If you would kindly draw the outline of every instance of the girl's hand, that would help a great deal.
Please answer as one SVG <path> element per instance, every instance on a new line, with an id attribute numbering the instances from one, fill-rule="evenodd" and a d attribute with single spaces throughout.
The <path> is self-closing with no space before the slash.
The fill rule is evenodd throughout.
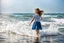
<path id="1" fill-rule="evenodd" d="M 43 20 L 42 16 L 40 19 L 41 20 Z"/>
<path id="2" fill-rule="evenodd" d="M 31 24 L 30 22 L 29 27 Z"/>

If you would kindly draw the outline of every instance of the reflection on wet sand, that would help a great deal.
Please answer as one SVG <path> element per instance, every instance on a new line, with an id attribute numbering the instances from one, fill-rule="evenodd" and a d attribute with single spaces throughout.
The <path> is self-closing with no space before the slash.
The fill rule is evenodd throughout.
<path id="1" fill-rule="evenodd" d="M 35 41 L 33 42 L 36 43 L 41 43 L 39 41 L 39 37 L 36 37 Z"/>
<path id="2" fill-rule="evenodd" d="M 37 37 L 32 37 L 24 36 L 20 36 L 16 34 L 9 34 L 11 35 L 6 34 L 4 35 L 0 35 L 0 43 L 64 43 L 64 35 L 53 36 L 49 36 Z"/>

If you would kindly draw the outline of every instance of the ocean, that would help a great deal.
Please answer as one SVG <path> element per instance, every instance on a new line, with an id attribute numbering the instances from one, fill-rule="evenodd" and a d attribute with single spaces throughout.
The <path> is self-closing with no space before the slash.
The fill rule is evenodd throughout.
<path id="1" fill-rule="evenodd" d="M 20 42 L 25 43 L 31 43 L 29 42 L 34 43 L 38 42 L 41 43 L 64 43 L 64 36 L 63 38 L 64 34 L 64 13 L 44 13 L 42 16 L 43 20 L 41 22 L 42 26 L 42 30 L 40 30 L 40 33 L 39 33 L 41 37 L 35 39 L 34 36 L 35 38 L 35 32 L 31 29 L 32 25 L 33 24 L 29 25 L 29 24 L 34 14 L 35 13 L 0 13 L 0 35 L 1 33 L 0 37 L 1 35 L 0 40 L 7 40 L 2 42 L 5 43 L 3 42 L 10 43 L 8 42 L 13 43 L 22 43 Z M 30 39 L 30 37 L 31 37 L 31 38 Z"/>

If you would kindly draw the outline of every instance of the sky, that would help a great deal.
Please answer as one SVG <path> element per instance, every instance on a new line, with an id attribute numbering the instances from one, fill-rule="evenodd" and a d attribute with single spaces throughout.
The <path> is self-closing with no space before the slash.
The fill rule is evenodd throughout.
<path id="1" fill-rule="evenodd" d="M 0 2 L 2 3 L 0 5 L 1 9 L 0 7 L 1 11 L 0 12 L 4 12 L 5 14 L 5 12 L 10 13 L 33 13 L 35 8 L 40 8 L 40 9 L 45 11 L 47 13 L 59 13 L 59 12 L 63 13 L 64 11 L 64 0 L 1 0 Z"/>

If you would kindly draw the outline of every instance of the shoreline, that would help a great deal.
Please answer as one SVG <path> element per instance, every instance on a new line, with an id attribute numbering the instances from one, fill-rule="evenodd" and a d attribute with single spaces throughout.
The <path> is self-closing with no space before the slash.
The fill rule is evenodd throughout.
<path id="1" fill-rule="evenodd" d="M 64 35 L 62 35 L 52 36 L 54 35 L 40 37 L 30 37 L 24 36 L 20 36 L 16 34 L 12 34 L 8 35 L 8 38 L 5 38 L 5 36 L 8 34 L 4 33 L 5 35 L 3 39 L 3 37 L 0 37 L 0 42 L 5 43 L 9 43 L 7 42 L 13 43 L 17 42 L 15 43 L 21 43 L 21 42 L 25 43 L 26 41 L 26 43 L 31 42 L 33 43 L 40 42 L 40 43 L 45 42 L 49 43 L 50 41 L 50 43 L 54 42 L 55 43 L 56 42 L 61 43 L 59 42 L 64 42 L 64 36 L 63 38 Z M 4 35 L 2 35 L 0 34 L 2 36 Z"/>

